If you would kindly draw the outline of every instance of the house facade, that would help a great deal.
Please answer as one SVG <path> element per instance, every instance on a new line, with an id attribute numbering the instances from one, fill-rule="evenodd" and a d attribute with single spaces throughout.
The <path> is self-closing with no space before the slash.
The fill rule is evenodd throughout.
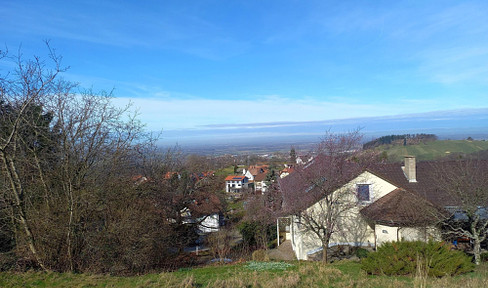
<path id="1" fill-rule="evenodd" d="M 269 166 L 267 165 L 251 165 L 248 170 L 244 169 L 243 171 L 243 175 L 247 177 L 250 183 L 254 184 L 253 185 L 254 190 L 259 193 L 263 193 L 267 191 L 266 177 L 269 171 Z"/>
<path id="2" fill-rule="evenodd" d="M 220 227 L 223 226 L 224 220 L 224 216 L 220 213 L 213 213 L 213 214 L 206 216 L 203 217 L 199 219 L 200 223 L 198 226 L 199 231 L 204 234 L 219 231 Z"/>
<path id="3" fill-rule="evenodd" d="M 254 181 L 256 176 L 264 173 L 265 175 L 268 171 L 269 167 L 268 165 L 251 165 L 248 170 L 244 169 L 243 171 L 243 175 L 247 177 L 249 180 L 250 181 Z"/>
<path id="4" fill-rule="evenodd" d="M 439 195 L 432 186 L 430 179 L 432 173 L 417 177 L 418 168 L 414 157 L 405 157 L 405 165 L 395 164 L 386 164 L 364 170 L 341 186 L 334 192 L 343 195 L 337 205 L 349 205 L 347 211 L 343 212 L 338 219 L 333 233 L 330 240 L 329 247 L 338 245 L 359 246 L 374 248 L 387 241 L 412 240 L 421 240 L 426 241 L 430 239 L 440 240 L 440 232 L 435 226 L 431 216 L 439 212 L 438 208 L 432 201 L 441 206 L 446 204 L 439 200 Z M 322 243 L 315 233 L 305 229 L 299 215 L 314 215 L 319 219 L 324 208 L 324 200 L 319 200 L 298 213 L 289 216 L 291 220 L 285 237 L 290 240 L 297 259 L 302 260 L 310 259 L 317 253 L 322 251 Z M 286 189 L 292 185 L 294 173 L 283 179 L 280 185 L 281 189 Z M 428 165 L 422 164 L 420 168 L 422 174 L 430 169 Z"/>
<path id="5" fill-rule="evenodd" d="M 293 166 L 287 165 L 286 164 L 285 168 L 279 171 L 279 177 L 282 178 L 283 178 L 287 176 L 292 173 L 293 173 L 294 169 Z"/>
<path id="6" fill-rule="evenodd" d="M 264 193 L 267 191 L 268 187 L 267 183 L 266 182 L 267 172 L 264 172 L 259 174 L 254 177 L 254 188 L 257 193 Z"/>
<path id="7" fill-rule="evenodd" d="M 238 193 L 242 192 L 243 189 L 247 189 L 249 186 L 249 179 L 245 176 L 227 176 L 225 179 L 226 192 L 231 193 Z"/>

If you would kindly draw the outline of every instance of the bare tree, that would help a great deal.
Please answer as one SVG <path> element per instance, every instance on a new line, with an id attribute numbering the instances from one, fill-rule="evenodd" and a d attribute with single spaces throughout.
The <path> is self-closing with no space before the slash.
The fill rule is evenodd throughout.
<path id="1" fill-rule="evenodd" d="M 198 173 L 207 172 L 215 168 L 211 167 L 214 166 L 210 157 L 195 154 L 191 154 L 186 156 L 185 163 L 186 168 L 195 173 Z"/>
<path id="2" fill-rule="evenodd" d="M 33 59 L 24 59 L 20 51 L 18 57 L 4 57 L 3 59 L 16 64 L 16 69 L 1 76 L 0 89 L 0 142 L 1 178 L 9 186 L 1 201 L 10 208 L 10 215 L 15 222 L 13 228 L 18 240 L 17 247 L 22 247 L 25 243 L 34 261 L 43 269 L 76 270 L 76 265 L 86 243 L 83 235 L 87 220 L 100 199 L 97 194 L 108 183 L 108 179 L 129 177 L 128 167 L 135 144 L 144 145 L 142 125 L 135 118 L 127 114 L 128 107 L 118 108 L 111 105 L 111 95 L 101 94 L 88 90 L 78 90 L 77 85 L 60 79 L 60 74 L 66 70 L 61 67 L 61 59 L 47 43 L 50 61 L 45 61 L 35 55 Z"/>
<path id="3" fill-rule="evenodd" d="M 35 122 L 31 122 L 33 116 L 30 111 L 34 106 L 41 107 L 44 100 L 65 87 L 57 86 L 58 75 L 65 70 L 61 65 L 61 59 L 47 44 L 51 63 L 48 68 L 46 62 L 35 56 L 33 59 L 25 60 L 20 51 L 16 57 L 9 57 L 4 54 L 2 58 L 16 65 L 16 70 L 0 77 L 0 90 L 1 120 L 2 131 L 0 135 L 0 153 L 2 173 L 9 185 L 7 200 L 13 211 L 12 216 L 22 229 L 15 231 L 23 234 L 21 238 L 25 240 L 30 251 L 36 262 L 42 269 L 48 270 L 38 250 L 36 239 L 32 232 L 32 223 L 27 212 L 30 197 L 22 165 L 26 155 L 26 144 L 35 145 L 36 138 L 30 137 L 37 129 Z M 25 127 L 31 127 L 30 133 L 26 133 Z"/>
<path id="4" fill-rule="evenodd" d="M 245 201 L 244 209 L 245 211 L 245 215 L 241 221 L 240 225 L 241 233 L 243 236 L 245 241 L 258 249 L 268 249 L 268 242 L 274 238 L 276 219 L 279 215 L 275 209 L 277 193 L 275 189 L 270 189 L 262 194 L 258 193 L 248 194 L 244 201 Z"/>
<path id="5" fill-rule="evenodd" d="M 127 171 L 122 171 L 119 167 L 127 167 L 128 156 L 132 154 L 133 144 L 141 139 L 142 132 L 141 126 L 134 117 L 125 118 L 128 107 L 122 108 L 117 108 L 111 105 L 111 96 L 107 94 L 97 94 L 90 90 L 86 90 L 76 94 L 72 93 L 57 94 L 52 100 L 52 107 L 59 146 L 57 155 L 58 167 L 56 178 L 60 184 L 60 188 L 67 202 L 66 234 L 67 256 L 70 270 L 74 270 L 73 257 L 73 237 L 74 229 L 77 221 L 75 217 L 81 213 L 80 208 L 83 193 L 114 177 L 120 178 L 125 172 L 128 179 Z"/>
<path id="6" fill-rule="evenodd" d="M 455 161 L 445 161 L 437 163 L 433 168 L 435 171 L 437 188 L 445 193 L 445 197 L 444 202 L 449 205 L 445 207 L 450 213 L 450 217 L 447 221 L 442 220 L 444 232 L 451 236 L 460 237 L 467 237 L 472 240 L 474 257 L 476 265 L 480 263 L 481 247 L 481 243 L 487 239 L 488 235 L 488 161 L 477 159 L 459 159 Z"/>
<path id="7" fill-rule="evenodd" d="M 361 173 L 367 165 L 370 165 L 375 158 L 373 154 L 361 150 L 361 143 L 362 135 L 357 130 L 343 134 L 328 133 L 319 145 L 314 159 L 303 166 L 297 168 L 295 172 L 279 181 L 283 194 L 283 214 L 295 214 L 302 230 L 313 234 L 321 241 L 323 250 L 322 260 L 327 262 L 327 250 L 332 236 L 340 231 L 340 222 L 351 216 L 351 212 L 357 205 L 357 191 L 353 189 L 340 188 L 345 184 Z"/>
<path id="8" fill-rule="evenodd" d="M 230 227 L 222 227 L 219 231 L 211 233 L 207 236 L 206 241 L 213 258 L 219 260 L 219 262 L 224 262 L 227 256 L 228 258 L 232 248 L 233 232 Z"/>

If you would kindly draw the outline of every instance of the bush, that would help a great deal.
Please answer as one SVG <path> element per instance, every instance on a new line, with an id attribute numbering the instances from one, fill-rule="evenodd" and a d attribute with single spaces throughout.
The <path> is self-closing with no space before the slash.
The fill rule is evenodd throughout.
<path id="1" fill-rule="evenodd" d="M 267 224 L 255 221 L 243 221 L 237 226 L 243 238 L 243 242 L 250 247 L 261 248 L 266 248 L 270 239 L 276 239 L 276 225 L 272 224 Z"/>
<path id="2" fill-rule="evenodd" d="M 273 249 L 277 248 L 278 244 L 277 246 L 277 239 L 275 239 L 269 242 L 268 243 L 268 249 Z"/>
<path id="3" fill-rule="evenodd" d="M 488 252 L 483 252 L 482 254 L 481 252 L 480 258 L 481 262 L 488 262 Z"/>
<path id="4" fill-rule="evenodd" d="M 256 245 L 256 241 L 255 236 L 258 224 L 257 222 L 245 221 L 244 221 L 239 224 L 238 228 L 243 238 L 243 242 L 250 246 Z"/>
<path id="5" fill-rule="evenodd" d="M 16 266 L 17 258 L 14 253 L 10 252 L 8 253 L 0 253 L 0 272 L 11 270 Z"/>
<path id="6" fill-rule="evenodd" d="M 424 269 L 425 275 L 437 277 L 458 275 L 472 271 L 474 267 L 470 257 L 460 251 L 452 251 L 444 242 L 435 242 L 431 241 L 427 243 L 419 241 L 409 242 L 405 240 L 400 242 L 388 242 L 379 247 L 377 251 L 369 254 L 366 258 L 362 259 L 362 269 L 368 273 L 378 275 L 382 274 L 389 275 L 412 275 L 419 272 L 417 269 Z"/>
<path id="7" fill-rule="evenodd" d="M 362 259 L 367 257 L 369 255 L 370 251 L 366 249 L 362 248 L 358 248 L 355 252 L 355 254 L 358 258 Z"/>
<path id="8" fill-rule="evenodd" d="M 266 250 L 259 249 L 261 250 L 257 250 L 252 253 L 252 260 L 255 261 L 269 261 L 269 257 Z"/>

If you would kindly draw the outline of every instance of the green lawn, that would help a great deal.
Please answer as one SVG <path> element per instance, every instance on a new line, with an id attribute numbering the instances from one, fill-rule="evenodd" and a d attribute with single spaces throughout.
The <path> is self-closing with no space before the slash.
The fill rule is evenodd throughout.
<path id="1" fill-rule="evenodd" d="M 416 156 L 417 159 L 421 161 L 428 160 L 432 160 L 444 157 L 454 153 L 460 153 L 467 154 L 477 152 L 484 150 L 488 150 L 488 141 L 479 141 L 457 140 L 440 140 L 438 141 L 434 141 L 423 144 L 403 146 L 401 145 L 385 145 L 375 148 L 381 151 L 386 151 L 389 161 L 394 162 L 402 161 L 405 155 L 411 155 Z"/>
<path id="2" fill-rule="evenodd" d="M 213 266 L 191 269 L 184 269 L 179 271 L 128 277 L 117 277 L 106 275 L 95 275 L 60 273 L 46 273 L 36 272 L 18 273 L 4 272 L 0 273 L 0 287 L 272 287 L 393 287 L 397 288 L 406 287 L 488 287 L 488 265 L 482 265 L 474 272 L 463 276 L 429 279 L 418 279 L 414 277 L 399 277 L 373 276 L 367 275 L 361 270 L 358 262 L 345 261 L 326 265 L 319 262 L 304 262 L 295 261 L 287 263 L 293 265 L 275 265 L 255 263 L 251 266 L 249 262 L 231 265 Z"/>
<path id="3" fill-rule="evenodd" d="M 220 169 L 214 173 L 217 175 L 220 176 L 225 176 L 234 175 L 234 167 L 233 165 L 222 169 Z"/>

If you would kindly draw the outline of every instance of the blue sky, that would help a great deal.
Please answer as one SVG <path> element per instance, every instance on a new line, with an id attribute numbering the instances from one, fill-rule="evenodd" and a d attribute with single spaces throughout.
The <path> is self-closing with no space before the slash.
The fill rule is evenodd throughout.
<path id="1" fill-rule="evenodd" d="M 14 52 L 21 44 L 24 55 L 47 55 L 43 40 L 48 39 L 70 68 L 64 77 L 96 90 L 114 90 L 115 102 L 121 105 L 131 100 L 139 110 L 141 119 L 150 130 L 177 131 L 205 130 L 220 127 L 243 127 L 235 124 L 313 121 L 398 115 L 449 110 L 462 110 L 488 107 L 488 2 L 484 1 L 254 1 L 105 1 L 41 1 L 3 0 L 0 9 L 0 39 Z"/>

